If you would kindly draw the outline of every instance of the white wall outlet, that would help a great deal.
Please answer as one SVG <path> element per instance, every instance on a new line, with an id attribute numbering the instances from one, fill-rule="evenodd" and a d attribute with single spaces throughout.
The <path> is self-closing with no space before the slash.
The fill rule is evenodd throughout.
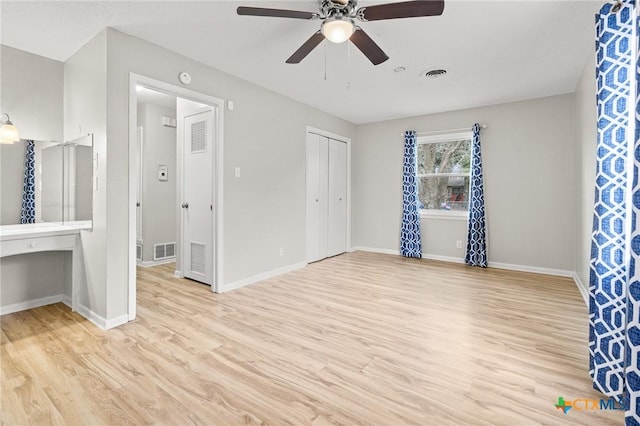
<path id="1" fill-rule="evenodd" d="M 235 176 L 236 178 L 240 178 L 241 174 L 241 172 L 240 167 L 235 167 Z"/>
<path id="2" fill-rule="evenodd" d="M 462 242 L 461 240 L 457 240 L 456 243 L 456 247 L 457 249 L 461 249 L 462 247 Z"/>
<path id="3" fill-rule="evenodd" d="M 284 256 L 284 249 L 282 246 L 279 251 L 280 256 Z"/>
<path id="4" fill-rule="evenodd" d="M 227 102 L 228 110 L 233 111 L 234 109 L 234 102 L 230 100 Z"/>

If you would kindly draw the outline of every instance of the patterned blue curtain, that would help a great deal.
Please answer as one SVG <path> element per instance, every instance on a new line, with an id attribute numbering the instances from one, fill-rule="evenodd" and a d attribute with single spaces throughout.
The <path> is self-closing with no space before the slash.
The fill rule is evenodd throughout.
<path id="1" fill-rule="evenodd" d="M 21 213 L 21 224 L 35 223 L 35 145 L 33 140 L 27 140 L 26 142 L 25 163 L 23 185 L 23 191 Z"/>
<path id="2" fill-rule="evenodd" d="M 404 138 L 403 192 L 403 213 L 401 231 L 401 240 L 400 251 L 402 256 L 416 258 L 422 258 L 419 205 L 417 179 L 417 156 L 416 135 L 415 131 L 406 131 Z"/>
<path id="3" fill-rule="evenodd" d="M 472 129 L 473 133 L 472 142 L 472 157 L 470 182 L 469 209 L 466 252 L 465 261 L 467 264 L 472 266 L 487 267 L 486 233 L 485 214 L 483 177 L 480 136 L 480 125 L 476 123 Z"/>
<path id="4" fill-rule="evenodd" d="M 639 363 L 640 337 L 640 325 L 638 315 L 640 308 L 640 237 L 638 218 L 640 212 L 640 185 L 638 181 L 640 166 L 640 126 L 637 119 L 638 99 L 634 92 L 638 86 L 638 51 L 632 49 L 638 40 L 638 18 L 634 0 L 624 0 L 619 11 L 614 11 L 615 4 L 605 4 L 596 17 L 597 105 L 597 159 L 594 212 L 589 283 L 589 334 L 590 372 L 595 388 L 627 405 L 625 420 L 626 425 L 640 425 L 638 410 L 640 395 L 640 367 Z"/>
<path id="5" fill-rule="evenodd" d="M 640 24 L 639 9 L 635 7 L 635 13 L 631 13 L 635 21 L 634 25 L 636 45 L 635 62 L 630 65 L 635 68 L 635 74 L 631 68 L 630 74 L 635 77 L 636 98 L 635 103 L 635 116 L 634 120 L 635 128 L 633 154 L 634 161 L 633 170 L 631 224 L 630 246 L 631 252 L 629 268 L 629 285 L 627 291 L 627 312 L 625 361 L 626 367 L 625 386 L 626 396 L 629 406 L 625 415 L 625 424 L 630 425 L 640 425 L 640 415 L 638 411 L 640 407 L 640 225 L 639 221 L 640 213 L 640 83 Z M 633 0 L 629 6 L 636 6 Z M 628 107 L 633 111 L 631 102 Z"/>

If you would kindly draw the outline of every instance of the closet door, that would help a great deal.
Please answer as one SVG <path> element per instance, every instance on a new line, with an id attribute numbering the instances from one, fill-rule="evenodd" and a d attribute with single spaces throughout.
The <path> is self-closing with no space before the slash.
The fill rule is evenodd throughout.
<path id="1" fill-rule="evenodd" d="M 327 256 L 333 256 L 343 253 L 347 251 L 347 154 L 346 143 L 334 140 L 329 140 L 328 149 L 328 212 L 327 216 L 328 220 L 327 233 Z"/>
<path id="2" fill-rule="evenodd" d="M 327 243 L 328 179 L 328 139 L 319 135 L 308 133 L 306 145 L 307 159 L 306 177 L 307 181 L 307 239 L 307 262 L 313 262 L 327 257 Z"/>

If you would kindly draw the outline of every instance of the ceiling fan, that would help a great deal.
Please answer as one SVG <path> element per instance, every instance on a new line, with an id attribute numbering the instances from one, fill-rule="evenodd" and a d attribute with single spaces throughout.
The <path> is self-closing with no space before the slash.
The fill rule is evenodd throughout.
<path id="1" fill-rule="evenodd" d="M 384 52 L 360 27 L 356 25 L 355 20 L 365 22 L 392 19 L 442 15 L 444 8 L 444 0 L 420 0 L 361 7 L 357 7 L 357 0 L 321 0 L 320 13 L 303 11 L 252 7 L 237 7 L 237 15 L 290 18 L 322 21 L 320 30 L 315 33 L 297 50 L 285 62 L 293 65 L 299 63 L 317 46 L 326 38 L 335 43 L 341 43 L 349 40 L 375 65 L 382 63 L 389 58 Z"/>

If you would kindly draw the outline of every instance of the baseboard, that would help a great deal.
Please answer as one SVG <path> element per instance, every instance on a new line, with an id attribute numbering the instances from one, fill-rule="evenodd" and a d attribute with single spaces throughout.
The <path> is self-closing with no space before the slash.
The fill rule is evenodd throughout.
<path id="1" fill-rule="evenodd" d="M 305 262 L 295 264 L 279 268 L 263 273 L 227 284 L 221 286 L 219 293 L 230 291 L 261 281 L 303 268 L 308 264 Z"/>
<path id="2" fill-rule="evenodd" d="M 488 267 L 522 272 L 526 272 L 573 278 L 575 274 L 573 271 L 546 268 L 495 262 L 488 262 Z M 464 258 L 445 256 L 423 253 L 422 256 L 425 259 L 457 263 L 464 263 Z M 357 246 L 350 249 L 353 251 L 364 251 L 376 253 L 395 255 L 401 255 L 398 250 L 374 248 L 370 247 L 363 247 Z"/>
<path id="3" fill-rule="evenodd" d="M 369 247 L 355 246 L 357 247 L 352 247 L 350 250 L 351 252 L 356 251 L 361 251 L 377 253 L 382 254 L 396 255 L 400 255 L 400 251 L 398 250 L 386 249 Z"/>
<path id="4" fill-rule="evenodd" d="M 587 307 L 589 307 L 589 290 L 587 286 L 583 283 L 577 273 L 573 272 L 573 278 L 580 293 Z"/>
<path id="5" fill-rule="evenodd" d="M 422 257 L 422 258 L 432 260 L 448 262 L 461 264 L 465 263 L 463 258 L 452 257 L 448 256 L 435 255 L 424 253 L 423 252 Z"/>
<path id="6" fill-rule="evenodd" d="M 62 303 L 63 303 L 67 306 L 71 308 L 72 308 L 72 301 L 71 297 L 67 296 L 68 295 L 63 295 L 62 298 Z"/>
<path id="7" fill-rule="evenodd" d="M 176 258 L 174 256 L 173 258 L 163 259 L 164 260 L 150 261 L 145 261 L 137 262 L 137 266 L 144 267 L 150 267 L 162 265 L 164 264 L 176 262 Z"/>
<path id="8" fill-rule="evenodd" d="M 79 305 L 76 310 L 77 312 L 98 327 L 104 330 L 107 330 L 118 326 L 127 323 L 129 319 L 127 314 L 122 315 L 108 320 L 92 311 L 85 306 Z"/>
<path id="9" fill-rule="evenodd" d="M 119 316 L 106 321 L 105 327 L 104 328 L 108 330 L 119 326 L 125 324 L 129 322 L 129 318 L 128 314 L 124 314 L 124 315 Z"/>
<path id="10" fill-rule="evenodd" d="M 523 265 L 509 264 L 496 262 L 488 262 L 488 267 L 522 272 L 527 272 L 548 275 L 564 277 L 568 277 L 572 278 L 574 273 L 573 271 L 546 268 L 529 266 Z"/>
<path id="11" fill-rule="evenodd" d="M 52 304 L 63 302 L 63 295 L 53 295 L 55 296 L 50 296 L 13 304 L 4 306 L 0 306 L 0 315 L 4 315 L 13 313 L 21 311 L 40 307 Z"/>

